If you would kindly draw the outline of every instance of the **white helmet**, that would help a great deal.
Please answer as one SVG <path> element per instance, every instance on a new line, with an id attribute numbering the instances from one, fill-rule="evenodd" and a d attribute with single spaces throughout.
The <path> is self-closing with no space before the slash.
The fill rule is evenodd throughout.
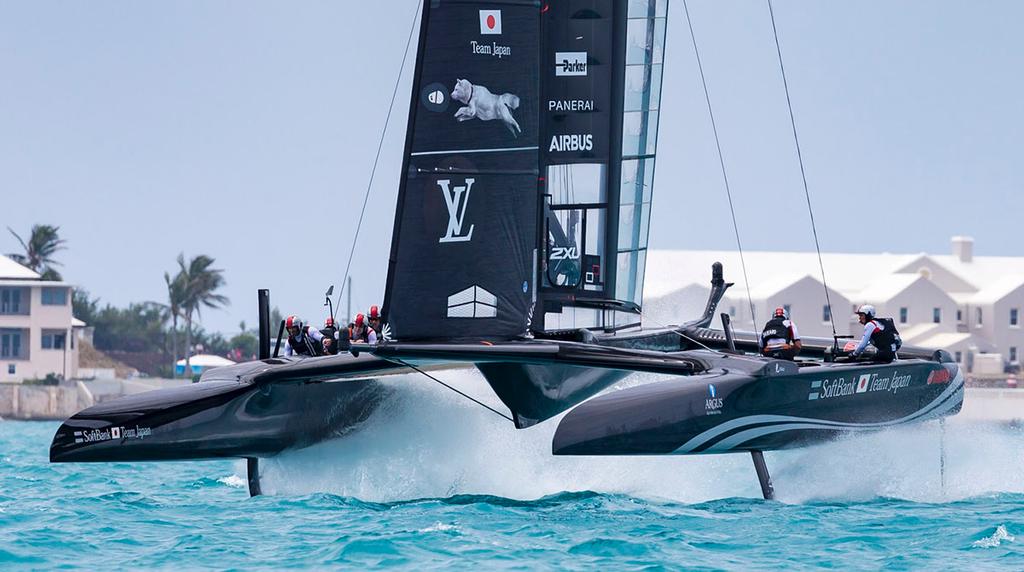
<path id="1" fill-rule="evenodd" d="M 859 307 L 856 314 L 862 314 L 870 318 L 875 318 L 876 310 L 874 306 L 869 304 L 864 304 Z"/>

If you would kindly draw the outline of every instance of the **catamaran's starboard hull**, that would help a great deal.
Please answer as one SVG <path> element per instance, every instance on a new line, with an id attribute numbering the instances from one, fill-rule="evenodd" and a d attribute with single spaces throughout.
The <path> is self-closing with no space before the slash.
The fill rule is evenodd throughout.
<path id="1" fill-rule="evenodd" d="M 806 367 L 795 374 L 760 378 L 729 373 L 687 377 L 625 389 L 600 396 L 578 406 L 562 419 L 552 442 L 555 455 L 632 455 L 697 454 L 784 449 L 827 441 L 843 433 L 884 429 L 957 413 L 963 401 L 963 378 L 956 364 L 911 360 L 882 365 L 849 364 Z"/>
<path id="2" fill-rule="evenodd" d="M 349 372 L 334 380 L 278 381 L 253 381 L 257 378 L 286 369 L 291 371 L 307 367 L 306 363 L 278 360 L 274 363 L 253 362 L 214 370 L 217 379 L 178 388 L 152 391 L 97 404 L 78 413 L 66 421 L 56 432 L 50 448 L 50 462 L 97 462 L 158 461 L 236 457 L 270 457 L 285 450 L 302 448 L 330 438 L 343 435 L 368 418 L 393 390 L 377 378 L 390 364 L 369 356 L 358 358 L 338 356 Z"/>

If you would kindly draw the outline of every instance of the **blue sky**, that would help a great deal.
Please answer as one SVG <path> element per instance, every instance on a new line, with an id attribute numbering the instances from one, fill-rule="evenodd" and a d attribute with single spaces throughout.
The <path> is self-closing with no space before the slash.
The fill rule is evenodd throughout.
<path id="1" fill-rule="evenodd" d="M 164 299 L 163 271 L 173 269 L 177 253 L 212 255 L 226 272 L 231 308 L 203 315 L 207 328 L 231 333 L 241 319 L 254 323 L 256 288 L 269 287 L 280 310 L 321 319 L 322 292 L 333 282 L 339 285 L 416 2 L 391 0 L 384 2 L 0 2 L 0 224 L 25 233 L 34 222 L 59 225 L 70 246 L 62 255 L 65 277 L 113 304 Z M 974 235 L 978 254 L 1022 255 L 1019 220 L 1024 211 L 1024 96 L 1023 2 L 806 2 L 777 0 L 774 4 L 822 247 L 833 251 L 948 252 L 951 234 Z M 766 2 L 691 0 L 689 6 L 711 93 L 744 245 L 748 249 L 809 250 L 813 247 Z M 712 135 L 681 0 L 671 0 L 651 241 L 651 248 L 733 249 L 735 243 Z M 353 304 L 362 309 L 382 297 L 411 78 L 407 67 L 374 184 L 354 266 Z M 18 243 L 4 231 L 0 252 L 15 251 Z"/>

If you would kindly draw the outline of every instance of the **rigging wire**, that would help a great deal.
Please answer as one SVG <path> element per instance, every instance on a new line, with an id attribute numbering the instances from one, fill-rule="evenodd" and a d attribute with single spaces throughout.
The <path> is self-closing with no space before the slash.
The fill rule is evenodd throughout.
<path id="1" fill-rule="evenodd" d="M 803 186 L 814 239 L 831 326 L 834 340 L 838 338 L 825 273 L 820 246 L 803 160 L 789 91 L 773 9 L 772 0 L 767 0 L 779 63 L 786 96 L 787 103 Z"/>
<path id="2" fill-rule="evenodd" d="M 507 420 L 514 423 L 513 418 L 459 390 L 431 375 L 416 366 L 398 358 L 383 358 L 388 361 L 408 367 L 423 375 L 450 390 L 462 396 Z"/>
<path id="3" fill-rule="evenodd" d="M 718 156 L 730 211 L 746 289 L 753 327 L 757 328 L 755 309 L 752 298 L 741 240 L 737 222 L 731 190 L 728 178 L 719 136 L 710 98 L 709 91 L 703 69 L 699 50 L 697 44 L 688 8 L 687 0 L 683 0 L 684 9 L 698 66 L 717 149 Z"/>
<path id="4" fill-rule="evenodd" d="M 416 26 L 422 0 L 417 3 L 399 71 L 393 90 L 385 122 L 378 145 L 371 171 L 350 251 L 343 281 L 338 294 L 332 317 L 334 319 L 339 308 L 342 295 L 347 287 L 350 269 L 373 183 L 376 171 L 392 113 L 408 56 L 409 50 Z"/>

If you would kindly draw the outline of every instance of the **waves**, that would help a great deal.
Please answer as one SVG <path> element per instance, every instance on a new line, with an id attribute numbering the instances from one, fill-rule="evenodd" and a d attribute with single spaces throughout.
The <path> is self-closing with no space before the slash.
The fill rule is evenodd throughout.
<path id="1" fill-rule="evenodd" d="M 749 456 L 744 454 L 660 457 L 552 457 L 551 440 L 558 418 L 524 430 L 515 430 L 509 422 L 420 376 L 406 376 L 396 381 L 396 397 L 352 435 L 264 462 L 264 490 L 272 494 L 299 495 L 324 492 L 375 502 L 482 495 L 511 499 L 537 499 L 569 491 L 588 491 L 691 503 L 731 497 L 759 497 L 760 492 Z M 813 448 L 765 454 L 780 501 L 790 503 L 863 500 L 882 497 L 925 502 L 946 502 L 995 493 L 1024 493 L 1024 482 L 1015 476 L 1024 473 L 1024 434 L 1002 427 L 973 424 L 955 419 L 945 423 L 945 485 L 940 470 L 940 430 L 935 422 L 855 436 Z M 476 370 L 452 370 L 439 373 L 443 380 L 497 408 L 503 408 Z M 627 385 L 652 382 L 657 376 L 635 375 L 623 382 Z"/>

